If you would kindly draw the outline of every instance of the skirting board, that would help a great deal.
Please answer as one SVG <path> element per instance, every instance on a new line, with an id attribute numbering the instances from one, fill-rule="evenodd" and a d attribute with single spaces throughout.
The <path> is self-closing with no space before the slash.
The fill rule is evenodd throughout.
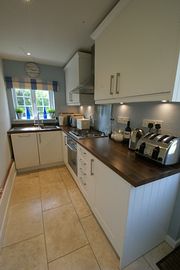
<path id="1" fill-rule="evenodd" d="M 180 245 L 180 239 L 176 240 L 176 241 L 171 237 L 168 235 L 167 235 L 165 240 L 166 240 L 167 243 L 173 248 L 175 248 Z"/>
<path id="2" fill-rule="evenodd" d="M 9 173 L 7 177 L 7 179 L 3 192 L 2 196 L 0 200 L 0 247 L 1 249 L 3 237 L 7 219 L 8 207 L 12 190 L 14 181 L 16 175 L 16 171 L 14 162 L 13 162 L 10 169 Z"/>

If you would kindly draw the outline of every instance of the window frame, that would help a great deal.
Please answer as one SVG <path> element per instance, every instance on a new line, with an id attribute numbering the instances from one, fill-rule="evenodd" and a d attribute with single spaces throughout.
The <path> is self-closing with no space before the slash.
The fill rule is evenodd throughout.
<path id="1" fill-rule="evenodd" d="M 31 94 L 31 101 L 32 105 L 30 106 L 25 106 L 27 105 L 21 106 L 24 108 L 28 107 L 32 107 L 32 116 L 30 120 L 33 120 L 37 118 L 38 114 L 38 107 L 36 103 L 36 92 L 34 91 L 47 91 L 49 95 L 49 104 L 50 108 L 56 109 L 55 108 L 54 92 L 53 91 L 45 90 L 36 89 L 38 90 L 26 89 L 25 87 L 24 89 L 20 88 L 12 88 L 11 90 L 12 94 L 14 109 L 15 114 L 17 120 L 17 116 L 15 110 L 17 107 L 22 107 L 17 104 L 17 97 L 16 90 L 29 90 Z M 26 120 L 27 120 L 26 116 L 21 119 Z M 40 117 L 40 119 L 43 119 L 43 117 Z M 24 100 L 24 96 L 23 94 L 23 98 Z M 25 113 L 26 115 L 26 112 Z"/>

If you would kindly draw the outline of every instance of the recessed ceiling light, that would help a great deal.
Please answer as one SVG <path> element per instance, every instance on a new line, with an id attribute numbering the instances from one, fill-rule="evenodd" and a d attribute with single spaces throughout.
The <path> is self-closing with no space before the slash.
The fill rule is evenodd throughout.
<path id="1" fill-rule="evenodd" d="M 31 56 L 31 53 L 29 52 L 27 52 L 27 56 Z"/>
<path id="2" fill-rule="evenodd" d="M 30 2 L 32 0 L 24 0 L 24 2 Z"/>

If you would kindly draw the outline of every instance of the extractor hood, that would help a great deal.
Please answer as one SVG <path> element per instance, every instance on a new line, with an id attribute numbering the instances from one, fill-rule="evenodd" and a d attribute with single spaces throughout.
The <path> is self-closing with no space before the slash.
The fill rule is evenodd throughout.
<path id="1" fill-rule="evenodd" d="M 93 77 L 91 78 L 88 80 L 87 80 L 83 83 L 74 89 L 70 91 L 72 92 L 70 93 L 79 94 L 94 94 L 94 79 Z"/>

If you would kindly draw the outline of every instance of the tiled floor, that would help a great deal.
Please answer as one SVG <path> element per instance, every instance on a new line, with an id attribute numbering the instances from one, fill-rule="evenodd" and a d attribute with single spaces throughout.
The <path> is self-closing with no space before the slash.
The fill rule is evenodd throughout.
<path id="1" fill-rule="evenodd" d="M 91 212 L 87 204 L 68 171 L 65 167 L 60 167 L 33 173 L 26 174 L 16 177 L 13 191 L 11 199 L 6 230 L 3 243 L 3 247 L 0 253 L 0 269 L 5 270 L 104 270 L 119 270 L 119 260 Z M 132 264 L 125 268 L 125 270 L 156 270 L 156 262 L 165 255 L 171 251 L 170 247 L 164 243 L 144 256 Z"/>

